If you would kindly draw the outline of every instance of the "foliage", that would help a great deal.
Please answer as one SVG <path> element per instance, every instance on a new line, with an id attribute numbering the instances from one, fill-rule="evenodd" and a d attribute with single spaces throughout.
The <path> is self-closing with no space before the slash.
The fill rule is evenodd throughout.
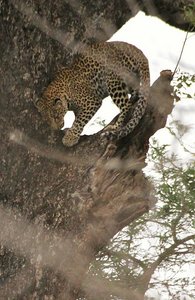
<path id="1" fill-rule="evenodd" d="M 146 291 L 151 288 L 156 291 L 160 290 L 162 295 L 165 295 L 166 299 L 180 299 L 183 294 L 187 295 L 193 300 L 195 296 L 194 283 L 194 279 L 187 275 L 187 271 L 194 259 L 193 254 L 193 239 L 195 239 L 193 232 L 195 224 L 194 220 L 195 210 L 195 161 L 185 166 L 181 166 L 175 157 L 168 155 L 167 145 L 159 146 L 156 140 L 153 140 L 151 160 L 155 162 L 155 167 L 153 171 L 152 181 L 155 182 L 155 191 L 158 201 L 155 208 L 138 220 L 134 222 L 124 229 L 113 238 L 109 246 L 100 252 L 95 262 L 91 267 L 91 272 L 121 283 L 126 283 L 129 287 L 141 289 Z M 143 287 L 139 286 L 142 281 Z"/>
<path id="2" fill-rule="evenodd" d="M 176 99 L 184 98 L 187 99 L 195 99 L 195 74 L 190 74 L 186 72 L 180 72 L 180 71 L 176 73 L 176 74 L 173 81 L 174 90 L 177 96 Z"/>

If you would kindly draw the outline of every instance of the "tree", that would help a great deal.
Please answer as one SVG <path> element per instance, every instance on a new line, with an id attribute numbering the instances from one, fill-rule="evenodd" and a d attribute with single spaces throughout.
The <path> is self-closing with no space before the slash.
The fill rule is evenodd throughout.
<path id="1" fill-rule="evenodd" d="M 145 116 L 137 129 L 128 137 L 113 145 L 101 145 L 100 135 L 82 138 L 81 143 L 73 149 L 65 149 L 61 143 L 61 133 L 51 131 L 41 119 L 33 104 L 40 95 L 44 86 L 49 82 L 59 65 L 71 62 L 73 54 L 81 49 L 85 41 L 98 40 L 107 40 L 127 19 L 136 14 L 140 7 L 145 7 L 141 1 L 137 2 L 116 1 L 109 3 L 97 0 L 95 4 L 87 1 L 74 2 L 54 1 L 7 1 L 1 0 L 1 88 L 1 132 L 2 136 L 0 153 L 2 161 L 1 167 L 0 222 L 2 229 L 0 233 L 1 247 L 0 257 L 1 273 L 1 283 L 0 298 L 44 299 L 49 298 L 77 299 L 83 292 L 89 299 L 98 280 L 86 275 L 86 270 L 97 252 L 122 228 L 149 210 L 151 185 L 141 171 L 148 146 L 149 137 L 165 124 L 167 115 L 171 111 L 173 99 L 170 84 L 172 73 L 168 71 L 163 72 L 151 89 L 150 102 Z M 128 295 L 129 299 L 142 299 L 133 288 L 129 296 L 129 287 L 114 286 L 115 294 Z M 182 18 L 181 10 L 178 5 L 178 11 L 181 16 L 181 25 L 172 17 L 172 23 L 185 29 L 190 23 Z M 107 288 L 105 282 L 100 280 L 102 290 Z M 161 111 L 157 109 L 161 102 Z"/>

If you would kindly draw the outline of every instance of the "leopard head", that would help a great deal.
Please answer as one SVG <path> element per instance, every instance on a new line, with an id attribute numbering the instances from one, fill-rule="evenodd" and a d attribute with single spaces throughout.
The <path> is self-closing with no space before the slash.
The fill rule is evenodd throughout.
<path id="1" fill-rule="evenodd" d="M 44 92 L 41 98 L 35 104 L 38 110 L 41 114 L 44 120 L 48 123 L 50 127 L 56 130 L 58 130 L 62 128 L 64 124 L 64 116 L 65 114 L 68 110 L 68 103 L 67 103 L 65 95 L 61 92 L 54 86 L 50 85 Z"/>

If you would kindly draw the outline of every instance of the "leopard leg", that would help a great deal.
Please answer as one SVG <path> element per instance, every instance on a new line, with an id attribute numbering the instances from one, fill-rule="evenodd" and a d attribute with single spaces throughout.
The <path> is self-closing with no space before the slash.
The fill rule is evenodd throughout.
<path id="1" fill-rule="evenodd" d="M 66 130 L 66 132 L 62 140 L 63 144 L 68 147 L 70 147 L 78 143 L 79 139 L 84 127 L 93 116 L 99 108 L 101 105 L 101 103 L 91 101 L 91 103 L 90 107 L 86 107 L 78 110 L 77 114 L 76 112 L 75 120 L 72 127 L 70 129 Z"/>
<path id="2" fill-rule="evenodd" d="M 108 91 L 113 101 L 117 106 L 120 110 L 120 112 L 117 120 L 114 125 L 109 125 L 106 127 L 106 131 L 110 131 L 114 133 L 118 132 L 124 124 L 131 111 L 131 109 L 132 105 L 131 100 L 128 94 L 129 91 L 125 83 L 124 83 L 117 79 L 111 79 L 109 82 L 108 87 Z"/>

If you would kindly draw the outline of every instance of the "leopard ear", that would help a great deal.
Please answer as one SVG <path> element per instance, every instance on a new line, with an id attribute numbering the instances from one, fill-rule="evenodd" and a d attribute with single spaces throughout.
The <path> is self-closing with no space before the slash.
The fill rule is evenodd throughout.
<path id="1" fill-rule="evenodd" d="M 43 109 L 43 103 L 42 99 L 39 99 L 34 103 L 39 112 L 41 112 Z"/>

